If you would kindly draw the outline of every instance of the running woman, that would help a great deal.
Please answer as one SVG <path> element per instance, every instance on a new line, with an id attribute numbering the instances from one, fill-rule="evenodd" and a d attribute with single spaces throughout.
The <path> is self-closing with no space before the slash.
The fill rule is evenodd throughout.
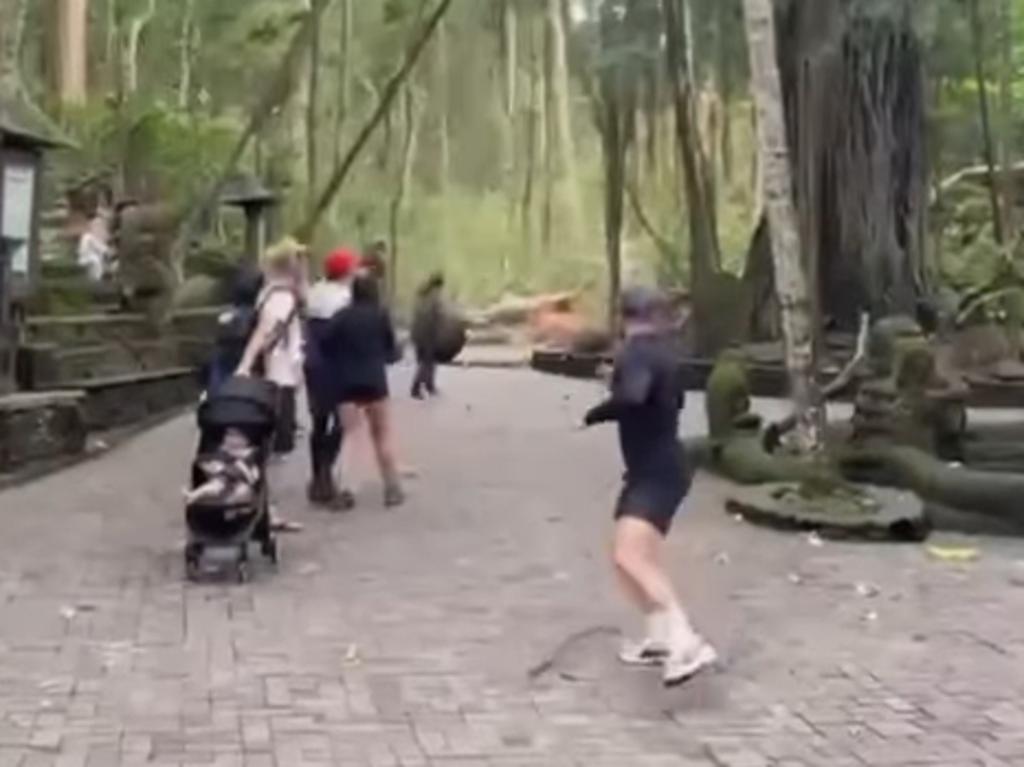
<path id="1" fill-rule="evenodd" d="M 665 686 L 678 686 L 717 661 L 717 651 L 694 630 L 663 565 L 664 542 L 677 511 L 691 486 L 683 449 L 678 439 L 679 417 L 685 398 L 681 367 L 668 332 L 668 301 L 656 290 L 633 287 L 623 293 L 621 309 L 625 339 L 616 361 L 609 398 L 585 415 L 586 427 L 616 421 L 626 470 L 625 483 L 616 507 L 613 557 L 616 573 L 627 598 L 647 616 L 647 638 L 624 646 L 619 658 L 626 664 L 663 665 Z"/>

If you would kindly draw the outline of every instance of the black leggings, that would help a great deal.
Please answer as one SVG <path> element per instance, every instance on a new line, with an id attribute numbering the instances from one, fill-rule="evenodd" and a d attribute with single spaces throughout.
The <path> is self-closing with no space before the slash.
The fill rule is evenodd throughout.
<path id="1" fill-rule="evenodd" d="M 312 427 L 310 437 L 310 450 L 312 469 L 314 477 L 319 477 L 331 472 L 338 459 L 341 448 L 343 433 L 339 415 L 334 410 L 326 414 L 312 414 Z"/>

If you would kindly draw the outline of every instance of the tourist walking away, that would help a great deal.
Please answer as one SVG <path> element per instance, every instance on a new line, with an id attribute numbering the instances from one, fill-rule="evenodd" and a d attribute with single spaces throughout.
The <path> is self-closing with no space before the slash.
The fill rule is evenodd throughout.
<path id="1" fill-rule="evenodd" d="M 258 299 L 255 325 L 238 368 L 237 375 L 262 377 L 276 385 L 278 401 L 277 421 L 273 443 L 274 457 L 281 461 L 294 451 L 296 435 L 296 393 L 302 379 L 303 367 L 302 299 L 304 292 L 304 248 L 293 240 L 285 240 L 269 249 L 263 258 L 264 284 Z M 302 529 L 301 525 L 281 518 L 272 506 L 272 524 L 276 530 L 294 532 Z"/>
<path id="2" fill-rule="evenodd" d="M 366 417 L 384 487 L 384 500 L 387 507 L 402 505 L 405 498 L 400 482 L 393 443 L 387 367 L 400 359 L 394 331 L 387 311 L 381 305 L 377 280 L 367 275 L 363 275 L 354 280 L 351 305 L 332 318 L 324 342 L 324 354 L 336 363 L 342 427 L 347 436 L 358 426 L 362 414 Z M 342 480 L 349 479 L 350 456 L 355 444 L 347 438 L 342 445 Z M 342 491 L 342 502 L 347 506 L 355 505 L 355 497 L 350 488 Z"/>
<path id="3" fill-rule="evenodd" d="M 417 399 L 423 399 L 425 393 L 431 396 L 437 396 L 436 378 L 437 356 L 444 310 L 442 294 L 445 282 L 443 274 L 434 273 L 419 289 L 414 310 L 411 334 L 416 356 L 417 367 L 412 386 L 412 396 Z"/>
<path id="4" fill-rule="evenodd" d="M 243 268 L 236 277 L 232 288 L 230 308 L 219 315 L 213 353 L 207 367 L 204 386 L 206 396 L 214 396 L 224 382 L 237 371 L 256 324 L 256 305 L 263 286 L 263 274 L 254 268 Z"/>
<path id="5" fill-rule="evenodd" d="M 334 474 L 344 436 L 340 419 L 336 361 L 325 353 L 324 342 L 330 319 L 350 304 L 352 288 L 351 282 L 358 265 L 358 256 L 349 249 L 337 249 L 324 260 L 323 279 L 312 286 L 308 296 L 306 312 L 307 320 L 305 359 L 305 374 L 311 422 L 309 443 L 312 475 L 307 495 L 312 504 L 338 510 L 343 510 Z"/>
<path id="6" fill-rule="evenodd" d="M 585 415 L 586 427 L 616 421 L 626 470 L 625 483 L 616 507 L 613 559 L 618 578 L 628 598 L 647 616 L 647 636 L 641 642 L 627 642 L 619 656 L 625 664 L 662 665 L 665 686 L 679 685 L 718 660 L 716 652 L 693 628 L 663 564 L 664 542 L 677 511 L 689 489 L 690 479 L 678 434 L 679 418 L 685 396 L 680 362 L 667 331 L 668 301 L 658 291 L 633 287 L 623 293 L 621 309 L 625 340 L 615 362 L 610 397 Z"/>

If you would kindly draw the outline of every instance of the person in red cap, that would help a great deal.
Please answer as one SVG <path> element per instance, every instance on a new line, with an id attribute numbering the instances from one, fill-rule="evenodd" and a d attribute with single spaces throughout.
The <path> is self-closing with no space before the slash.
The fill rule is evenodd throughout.
<path id="1" fill-rule="evenodd" d="M 343 431 L 338 412 L 339 394 L 336 390 L 338 360 L 333 359 L 325 350 L 323 340 L 328 321 L 351 303 L 352 280 L 359 266 L 359 258 L 352 249 L 340 248 L 329 253 L 323 264 L 323 278 L 311 288 L 307 302 L 307 342 L 305 375 L 312 426 L 310 434 L 310 450 L 312 475 L 308 488 L 308 497 L 312 504 L 336 510 L 343 510 L 343 504 L 335 481 L 334 470 L 341 449 Z"/>

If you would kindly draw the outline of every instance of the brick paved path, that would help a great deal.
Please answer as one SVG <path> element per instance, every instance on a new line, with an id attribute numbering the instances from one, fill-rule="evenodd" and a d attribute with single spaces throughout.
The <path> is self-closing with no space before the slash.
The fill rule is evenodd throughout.
<path id="1" fill-rule="evenodd" d="M 186 419 L 151 432 L 106 458 L 0 496 L 0 767 L 107 765 L 349 765 L 353 767 L 624 767 L 860 765 L 1024 765 L 1024 541 L 982 539 L 980 562 L 958 566 L 931 561 L 919 547 L 825 544 L 750 528 L 721 514 L 713 481 L 702 480 L 672 541 L 678 575 L 702 625 L 726 654 L 727 669 L 673 693 L 661 692 L 652 673 L 622 670 L 609 659 L 623 615 L 611 592 L 603 552 L 618 469 L 612 433 L 575 432 L 577 416 L 597 394 L 596 386 L 504 370 L 446 372 L 447 399 L 421 407 L 401 404 L 406 460 L 419 469 L 408 508 L 386 513 L 372 492 L 362 510 L 342 518 L 318 515 L 304 508 L 302 460 L 290 466 L 281 504 L 308 524 L 306 533 L 286 539 L 281 573 L 258 571 L 251 585 L 184 585 L 181 575 L 179 491 L 194 436 Z M 533 681 L 526 677 L 572 634 L 587 632 Z"/>

